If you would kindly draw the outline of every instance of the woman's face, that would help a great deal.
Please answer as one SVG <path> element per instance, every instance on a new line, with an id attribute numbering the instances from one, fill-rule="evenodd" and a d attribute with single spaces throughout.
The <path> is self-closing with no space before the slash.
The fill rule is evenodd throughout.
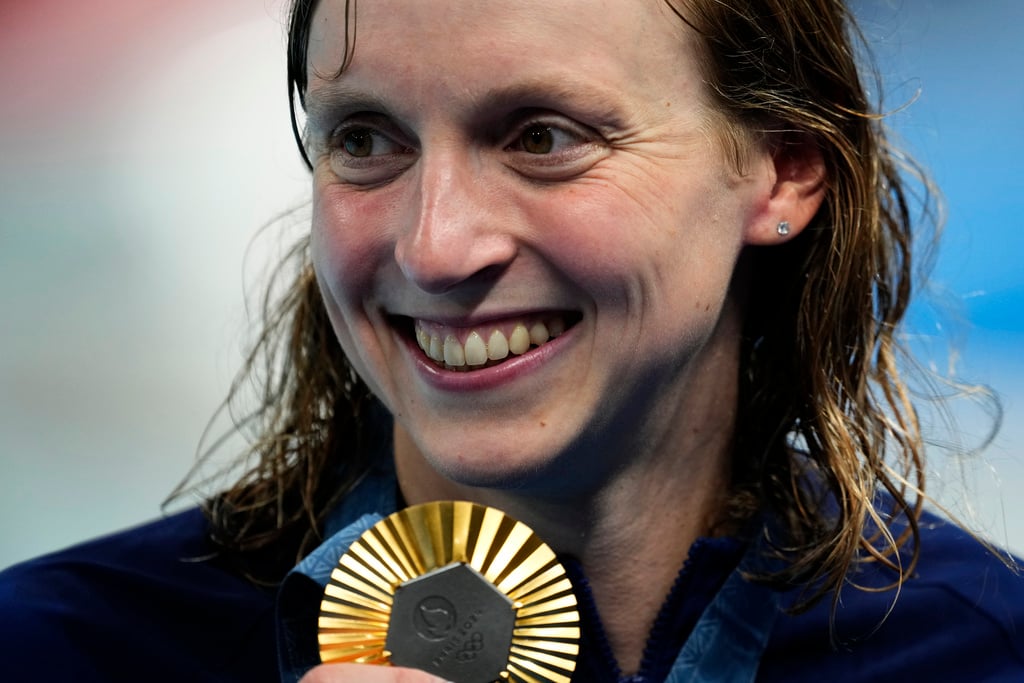
<path id="1" fill-rule="evenodd" d="M 348 357 L 430 465 L 458 483 L 524 487 L 548 474 L 570 471 L 581 485 L 600 480 L 645 452 L 670 448 L 679 432 L 698 429 L 693 405 L 715 406 L 734 384 L 736 325 L 724 320 L 733 268 L 748 237 L 764 220 L 773 180 L 767 155 L 756 153 L 742 175 L 725 159 L 708 116 L 709 98 L 698 70 L 693 35 L 659 2 L 572 0 L 365 0 L 359 3 L 354 54 L 342 76 L 334 78 L 344 58 L 345 4 L 343 0 L 321 0 L 313 20 L 309 50 L 309 133 L 314 162 L 313 262 L 334 329 Z"/>

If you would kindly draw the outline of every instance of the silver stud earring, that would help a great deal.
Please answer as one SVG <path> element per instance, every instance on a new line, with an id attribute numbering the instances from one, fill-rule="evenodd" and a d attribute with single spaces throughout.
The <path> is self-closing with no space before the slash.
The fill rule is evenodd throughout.
<path id="1" fill-rule="evenodd" d="M 787 236 L 790 232 L 790 223 L 787 221 L 780 221 L 777 226 L 777 231 L 778 235 L 783 236 Z"/>

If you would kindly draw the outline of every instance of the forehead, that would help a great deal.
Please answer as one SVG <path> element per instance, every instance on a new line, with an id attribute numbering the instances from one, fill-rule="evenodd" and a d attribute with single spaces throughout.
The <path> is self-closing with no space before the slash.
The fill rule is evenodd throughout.
<path id="1" fill-rule="evenodd" d="M 339 0 L 321 0 L 311 23 L 307 67 L 310 94 L 338 80 L 363 85 L 372 81 L 411 96 L 427 87 L 459 94 L 507 82 L 543 80 L 568 83 L 582 79 L 605 82 L 610 87 L 632 87 L 671 92 L 693 87 L 697 75 L 693 33 L 659 0 L 361 0 L 358 4 Z M 345 59 L 346 37 L 355 44 L 348 67 L 340 79 L 334 78 Z"/>

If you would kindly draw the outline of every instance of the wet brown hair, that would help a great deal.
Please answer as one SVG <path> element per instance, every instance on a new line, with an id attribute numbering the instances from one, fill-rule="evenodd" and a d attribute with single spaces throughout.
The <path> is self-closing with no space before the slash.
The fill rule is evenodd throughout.
<path id="1" fill-rule="evenodd" d="M 752 135 L 776 146 L 815 144 L 827 168 L 827 194 L 812 224 L 791 243 L 750 255 L 752 273 L 745 313 L 731 514 L 739 518 L 762 510 L 780 526 L 769 540 L 785 567 L 768 578 L 782 585 L 804 587 L 804 607 L 829 592 L 835 600 L 854 563 L 861 560 L 880 561 L 894 570 L 897 584 L 913 570 L 919 552 L 918 523 L 924 492 L 924 446 L 909 392 L 898 371 L 901 349 L 896 336 L 911 296 L 913 228 L 905 180 L 916 180 L 926 199 L 929 187 L 920 171 L 890 146 L 882 118 L 866 94 L 854 49 L 865 44 L 846 5 L 836 0 L 678 0 L 669 6 L 703 38 L 703 72 L 726 124 L 723 128 L 738 164 Z"/>
<path id="2" fill-rule="evenodd" d="M 897 582 L 910 573 L 918 553 L 917 523 L 923 490 L 923 445 L 908 392 L 897 371 L 897 330 L 910 299 L 912 230 L 903 163 L 888 143 L 882 121 L 865 92 L 854 51 L 861 41 L 849 10 L 839 0 L 665 0 L 668 7 L 703 38 L 703 73 L 722 117 L 723 141 L 741 167 L 744 147 L 756 138 L 774 145 L 813 144 L 821 151 L 827 170 L 827 197 L 811 225 L 789 243 L 744 255 L 749 281 L 739 373 L 740 388 L 732 495 L 725 524 L 735 529 L 762 515 L 773 523 L 762 528 L 773 552 L 784 561 L 778 571 L 757 578 L 784 586 L 801 586 L 808 604 L 842 586 L 858 560 L 880 561 L 896 569 Z M 259 405 L 244 421 L 256 429 L 245 474 L 207 504 L 215 541 L 255 579 L 273 582 L 318 542 L 327 512 L 367 472 L 370 460 L 365 411 L 374 399 L 349 364 L 333 334 L 311 267 L 307 237 L 303 238 L 285 257 L 263 302 L 264 327 L 228 401 L 255 379 L 260 387 Z M 288 85 L 295 136 L 308 166 L 296 113 L 305 105 L 307 41 L 316 0 L 294 0 L 289 20 Z M 346 61 L 355 46 L 355 0 L 347 0 Z"/>

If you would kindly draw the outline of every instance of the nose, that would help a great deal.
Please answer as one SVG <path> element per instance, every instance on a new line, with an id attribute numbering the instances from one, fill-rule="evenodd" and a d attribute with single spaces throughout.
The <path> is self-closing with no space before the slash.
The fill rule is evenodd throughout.
<path id="1" fill-rule="evenodd" d="M 516 243 L 507 225 L 502 222 L 500 194 L 481 180 L 478 166 L 474 164 L 469 154 L 457 152 L 440 152 L 430 157 L 425 154 L 418 160 L 419 176 L 414 199 L 410 201 L 405 217 L 405 224 L 395 246 L 395 257 L 405 277 L 423 291 L 434 294 L 444 293 L 467 283 L 480 282 L 502 271 L 516 256 Z"/>

